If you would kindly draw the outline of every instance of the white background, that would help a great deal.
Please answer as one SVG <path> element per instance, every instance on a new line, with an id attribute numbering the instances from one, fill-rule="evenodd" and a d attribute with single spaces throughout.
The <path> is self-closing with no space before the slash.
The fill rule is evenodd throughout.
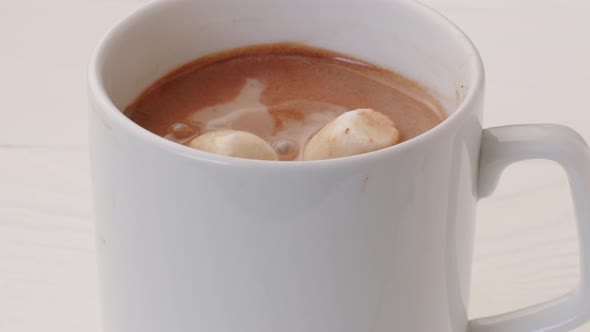
<path id="1" fill-rule="evenodd" d="M 0 0 L 0 332 L 98 332 L 97 285 L 87 149 L 85 72 L 89 56 L 98 39 L 111 25 L 144 2 L 140 0 Z M 425 2 L 449 17 L 468 33 L 479 48 L 486 64 L 488 83 L 486 126 L 516 123 L 558 123 L 571 126 L 590 140 L 590 0 L 429 0 Z M 574 222 L 566 177 L 560 168 L 549 162 L 533 161 L 512 166 L 506 173 L 496 195 L 481 202 L 474 262 L 471 317 L 501 313 L 560 295 L 576 285 L 578 278 L 578 256 Z M 590 332 L 590 325 L 576 330 Z"/>

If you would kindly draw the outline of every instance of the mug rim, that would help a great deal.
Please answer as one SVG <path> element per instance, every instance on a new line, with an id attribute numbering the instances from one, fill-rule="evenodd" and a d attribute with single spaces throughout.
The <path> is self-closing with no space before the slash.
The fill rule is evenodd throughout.
<path id="1" fill-rule="evenodd" d="M 213 153 L 198 150 L 166 139 L 145 129 L 129 119 L 113 102 L 106 92 L 100 71 L 109 42 L 115 35 L 135 18 L 139 17 L 148 12 L 177 1 L 172 0 L 164 1 L 152 0 L 121 19 L 103 35 L 91 56 L 87 74 L 89 99 L 98 106 L 91 105 L 91 111 L 100 112 L 103 121 L 108 121 L 109 126 L 113 126 L 125 131 L 144 143 L 175 155 L 201 162 L 211 163 L 226 166 L 249 167 L 266 167 L 287 169 L 313 167 L 340 167 L 346 164 L 353 164 L 390 158 L 428 142 L 434 140 L 448 130 L 452 130 L 470 110 L 479 97 L 483 92 L 485 84 L 485 72 L 482 58 L 472 40 L 454 23 L 443 15 L 432 8 L 415 0 L 388 0 L 410 6 L 414 6 L 424 15 L 425 19 L 435 20 L 447 29 L 454 33 L 463 45 L 464 53 L 473 55 L 469 57 L 470 77 L 473 84 L 456 110 L 440 123 L 431 129 L 413 138 L 390 147 L 358 155 L 330 159 L 307 161 L 273 161 L 248 159 L 218 155 Z"/>

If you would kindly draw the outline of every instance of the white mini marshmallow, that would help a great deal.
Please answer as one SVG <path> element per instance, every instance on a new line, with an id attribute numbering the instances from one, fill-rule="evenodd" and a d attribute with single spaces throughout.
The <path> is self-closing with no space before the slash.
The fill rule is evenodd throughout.
<path id="1" fill-rule="evenodd" d="M 278 160 L 277 152 L 263 139 L 249 132 L 230 130 L 219 130 L 206 133 L 192 140 L 189 144 L 189 146 L 196 149 L 221 155 L 240 158 L 262 160 Z"/>
<path id="2" fill-rule="evenodd" d="M 343 114 L 326 125 L 312 137 L 305 147 L 303 155 L 303 160 L 318 160 L 336 158 L 357 155 L 389 147 L 399 142 L 401 136 L 394 123 L 389 117 L 382 113 L 369 109 L 357 109 Z"/>

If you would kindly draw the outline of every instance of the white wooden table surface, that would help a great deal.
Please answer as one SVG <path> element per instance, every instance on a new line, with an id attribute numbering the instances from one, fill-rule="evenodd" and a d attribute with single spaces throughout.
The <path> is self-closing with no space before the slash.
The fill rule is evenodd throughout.
<path id="1" fill-rule="evenodd" d="M 87 154 L 85 71 L 90 52 L 105 29 L 146 0 L 0 0 L 0 332 L 98 332 L 99 328 L 94 240 Z M 590 0 L 427 0 L 426 2 L 452 19 L 468 33 L 479 47 L 487 67 L 488 87 L 486 126 L 515 123 L 544 122 L 569 125 L 590 140 Z M 505 174 L 496 195 L 480 203 L 474 263 L 471 316 L 476 317 L 504 312 L 557 296 L 574 287 L 578 279 L 578 253 L 571 202 L 564 172 L 551 162 L 533 161 L 512 166 Z M 577 330 L 590 332 L 590 325 Z"/>

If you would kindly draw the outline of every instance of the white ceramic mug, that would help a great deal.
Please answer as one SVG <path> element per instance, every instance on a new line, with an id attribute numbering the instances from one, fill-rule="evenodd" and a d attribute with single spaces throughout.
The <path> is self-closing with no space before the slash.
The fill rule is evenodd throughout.
<path id="1" fill-rule="evenodd" d="M 525 125 L 482 130 L 484 74 L 480 57 L 469 39 L 448 20 L 417 2 L 397 0 L 249 0 L 172 1 L 154 2 L 119 23 L 101 42 L 91 61 L 89 79 L 92 108 L 90 125 L 101 294 L 105 332 L 484 332 L 566 331 L 586 321 L 590 310 L 589 284 L 590 234 L 590 153 L 583 139 L 570 129 L 554 125 Z M 236 159 L 213 155 L 167 141 L 137 126 L 120 112 L 151 83 L 174 68 L 206 54 L 247 45 L 291 41 L 341 52 L 399 72 L 430 89 L 451 114 L 445 122 L 419 137 L 387 149 L 353 157 L 311 162 L 277 162 Z M 510 314 L 470 321 L 467 316 L 476 202 L 491 193 L 503 168 L 516 160 L 542 157 L 560 162 L 569 174 L 579 224 L 582 264 L 580 288 L 557 300 Z"/>

